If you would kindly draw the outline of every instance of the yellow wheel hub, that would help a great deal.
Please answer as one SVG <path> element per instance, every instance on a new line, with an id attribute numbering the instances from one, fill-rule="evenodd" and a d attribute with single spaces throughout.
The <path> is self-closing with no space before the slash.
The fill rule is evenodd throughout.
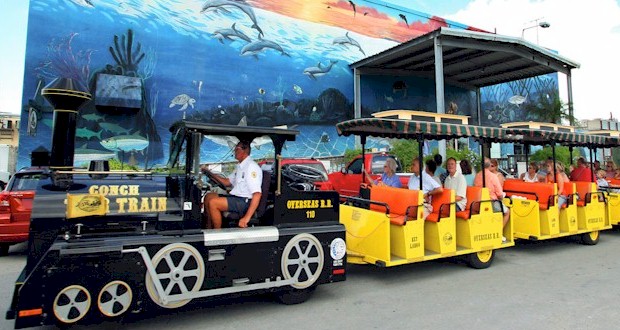
<path id="1" fill-rule="evenodd" d="M 595 231 L 588 233 L 589 236 L 592 241 L 596 241 L 598 239 L 599 235 L 599 231 Z"/>
<path id="2" fill-rule="evenodd" d="M 493 250 L 485 250 L 487 251 L 483 251 L 477 252 L 477 256 L 480 261 L 480 262 L 485 263 L 489 262 L 491 259 L 493 254 Z"/>

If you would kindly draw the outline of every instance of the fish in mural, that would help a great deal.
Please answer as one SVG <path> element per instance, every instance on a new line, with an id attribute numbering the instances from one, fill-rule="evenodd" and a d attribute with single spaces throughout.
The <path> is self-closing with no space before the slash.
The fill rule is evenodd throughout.
<path id="1" fill-rule="evenodd" d="M 190 105 L 193 109 L 196 101 L 196 100 L 190 97 L 189 95 L 185 94 L 180 94 L 176 96 L 171 100 L 171 102 L 168 108 L 173 108 L 173 107 L 178 105 L 182 107 L 181 108 L 177 110 L 181 111 L 185 111 Z"/>
<path id="2" fill-rule="evenodd" d="M 326 74 L 332 69 L 333 65 L 337 63 L 339 61 L 335 60 L 330 60 L 330 64 L 326 67 L 322 66 L 321 62 L 318 63 L 316 67 L 309 67 L 305 69 L 304 68 L 303 74 L 307 75 L 310 79 L 317 80 L 317 78 Z"/>
<path id="3" fill-rule="evenodd" d="M 86 128 L 79 128 L 77 129 L 76 130 L 76 137 L 80 138 L 84 138 L 88 140 L 89 140 L 94 137 L 101 139 L 101 134 L 103 130 L 96 132 Z"/>
<path id="4" fill-rule="evenodd" d="M 80 6 L 84 7 L 93 8 L 95 7 L 91 0 L 70 0 L 74 3 Z"/>
<path id="5" fill-rule="evenodd" d="M 220 43 L 224 44 L 224 40 L 234 41 L 236 37 L 236 39 L 244 40 L 249 43 L 253 40 L 241 31 L 236 29 L 235 24 L 237 23 L 233 23 L 230 29 L 219 29 L 214 31 L 213 35 Z"/>
<path id="6" fill-rule="evenodd" d="M 133 128 L 125 128 L 117 124 L 106 122 L 104 123 L 99 123 L 99 126 L 103 128 L 105 130 L 113 133 L 117 135 L 123 134 L 128 135 L 132 129 Z"/>
<path id="7" fill-rule="evenodd" d="M 205 2 L 200 13 L 204 13 L 210 11 L 218 11 L 228 12 L 226 7 L 232 7 L 236 8 L 240 10 L 249 17 L 253 24 L 251 28 L 255 29 L 259 32 L 259 36 L 264 36 L 264 34 L 257 22 L 257 19 L 253 10 L 252 7 L 243 0 L 209 0 Z"/>
<path id="8" fill-rule="evenodd" d="M 407 17 L 403 14 L 399 14 L 399 17 L 406 23 L 407 27 L 408 28 L 409 28 L 408 21 Z"/>
<path id="9" fill-rule="evenodd" d="M 391 103 L 395 102 L 394 101 L 393 97 L 386 95 L 384 95 L 384 99 L 388 102 Z"/>
<path id="10" fill-rule="evenodd" d="M 148 139 L 140 135 L 135 134 L 133 135 L 128 135 L 116 136 L 102 140 L 100 143 L 105 149 L 112 151 L 121 151 L 126 152 L 135 151 L 139 151 L 143 150 L 148 147 L 149 143 Z"/>
<path id="11" fill-rule="evenodd" d="M 303 91 L 301 87 L 295 84 L 294 83 L 293 88 L 294 92 L 299 95 L 304 93 L 303 92 Z"/>
<path id="12" fill-rule="evenodd" d="M 87 148 L 86 143 L 81 147 L 75 149 L 74 163 L 86 163 L 95 160 L 107 160 L 111 159 L 115 157 L 115 153 L 107 151 L 100 150 Z"/>
<path id="13" fill-rule="evenodd" d="M 240 54 L 242 56 L 252 56 L 256 59 L 258 59 L 258 54 L 268 49 L 272 49 L 281 53 L 281 55 L 290 57 L 279 44 L 271 40 L 263 39 L 259 35 L 259 39 L 249 43 L 242 48 Z"/>
<path id="14" fill-rule="evenodd" d="M 527 92 L 525 96 L 517 95 L 515 95 L 509 98 L 508 101 L 509 103 L 517 106 L 518 107 L 527 100 L 528 95 Z"/>
<path id="15" fill-rule="evenodd" d="M 266 90 L 262 88 L 260 88 L 259 87 L 258 92 L 260 95 L 264 95 L 266 92 Z"/>
<path id="16" fill-rule="evenodd" d="M 354 16 L 356 16 L 356 4 L 354 2 L 349 0 L 349 2 L 348 0 L 349 4 L 352 6 L 353 13 L 354 11 Z"/>
<path id="17" fill-rule="evenodd" d="M 88 121 L 92 121 L 96 122 L 100 121 L 104 119 L 104 117 L 96 114 L 88 114 L 86 115 L 82 115 L 82 118 Z"/>
<path id="18" fill-rule="evenodd" d="M 338 37 L 333 40 L 332 44 L 343 45 L 343 46 L 350 45 L 358 48 L 360 52 L 364 55 L 365 55 L 365 53 L 362 48 L 360 44 L 354 39 L 349 36 L 349 32 L 346 32 L 344 37 Z"/>

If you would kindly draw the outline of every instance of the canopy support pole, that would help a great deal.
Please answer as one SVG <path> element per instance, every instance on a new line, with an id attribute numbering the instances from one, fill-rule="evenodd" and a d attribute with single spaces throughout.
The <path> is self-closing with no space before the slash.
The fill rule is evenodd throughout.
<path id="1" fill-rule="evenodd" d="M 569 113 L 569 121 L 571 126 L 575 126 L 573 101 L 572 90 L 572 77 L 570 68 L 566 74 L 567 80 L 568 105 Z"/>
<path id="2" fill-rule="evenodd" d="M 354 83 L 354 118 L 356 119 L 362 117 L 361 104 L 361 75 L 360 71 L 356 68 L 353 69 Z M 360 139 L 356 134 L 355 138 L 355 145 L 357 149 L 361 144 Z"/>
<path id="3" fill-rule="evenodd" d="M 443 59 L 443 53 L 441 40 L 435 36 L 434 41 L 435 71 L 436 97 L 436 114 L 445 114 L 445 99 L 444 82 Z M 441 139 L 443 140 L 438 141 L 438 153 L 443 157 L 441 158 L 446 159 L 446 143 L 445 139 Z"/>

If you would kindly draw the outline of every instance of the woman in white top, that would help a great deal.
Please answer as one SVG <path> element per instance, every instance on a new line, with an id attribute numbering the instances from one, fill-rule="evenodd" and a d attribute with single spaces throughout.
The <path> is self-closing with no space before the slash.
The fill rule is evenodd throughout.
<path id="1" fill-rule="evenodd" d="M 528 171 L 526 172 L 521 174 L 520 179 L 526 182 L 539 182 L 538 170 L 539 170 L 538 166 L 536 162 L 532 162 L 529 164 Z"/>

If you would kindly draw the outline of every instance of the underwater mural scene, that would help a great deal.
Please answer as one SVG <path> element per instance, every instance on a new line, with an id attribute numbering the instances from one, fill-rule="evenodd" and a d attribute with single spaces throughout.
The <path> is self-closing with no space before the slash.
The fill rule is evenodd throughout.
<path id="1" fill-rule="evenodd" d="M 147 169 L 165 166 L 168 159 L 171 125 L 180 120 L 255 126 L 286 126 L 300 130 L 300 136 L 283 151 L 284 157 L 325 157 L 342 155 L 346 149 L 354 148 L 354 138 L 337 137 L 334 124 L 353 117 L 353 74 L 348 65 L 441 27 L 477 29 L 430 15 L 378 1 L 310 0 L 269 1 L 251 0 L 214 0 L 192 1 L 157 0 L 31 0 L 30 4 L 18 167 L 29 166 L 31 152 L 40 146 L 48 147 L 54 110 L 41 95 L 42 88 L 57 77 L 73 78 L 86 86 L 94 97 L 80 109 L 76 133 L 74 166 L 87 166 L 88 161 L 114 159 Z M 373 112 L 398 108 L 435 111 L 434 81 L 412 77 L 380 77 L 369 81 L 363 81 L 362 114 L 367 117 Z M 520 110 L 541 93 L 549 95 L 557 86 L 557 78 L 545 76 L 526 80 L 532 82 L 488 88 L 483 91 L 483 124 L 494 124 L 501 119 L 520 118 Z M 446 103 L 454 113 L 476 116 L 475 95 L 472 91 L 446 86 Z M 206 137 L 201 162 L 233 161 L 230 139 Z M 257 139 L 253 144 L 253 159 L 273 156 L 271 141 Z M 385 147 L 390 141 L 371 141 L 370 147 Z"/>

